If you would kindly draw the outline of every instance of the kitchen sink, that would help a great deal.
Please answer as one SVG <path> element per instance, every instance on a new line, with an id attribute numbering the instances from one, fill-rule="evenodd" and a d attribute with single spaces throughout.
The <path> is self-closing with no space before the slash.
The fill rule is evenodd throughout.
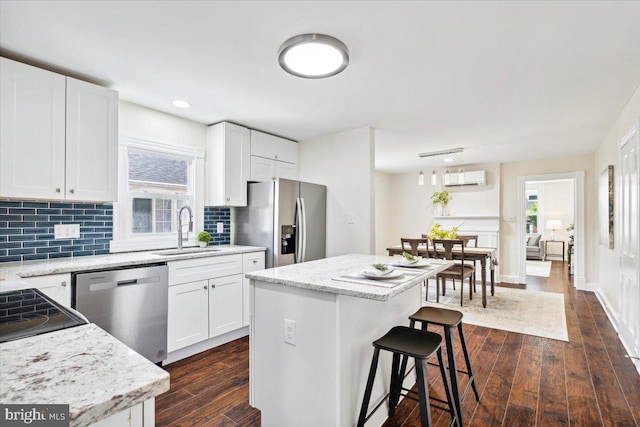
<path id="1" fill-rule="evenodd" d="M 189 247 L 191 248 L 175 249 L 171 249 L 152 252 L 152 254 L 157 255 L 161 255 L 165 256 L 176 255 L 189 254 L 209 252 L 216 252 L 221 250 L 209 247 L 203 247 L 205 248 L 197 247 Z"/>

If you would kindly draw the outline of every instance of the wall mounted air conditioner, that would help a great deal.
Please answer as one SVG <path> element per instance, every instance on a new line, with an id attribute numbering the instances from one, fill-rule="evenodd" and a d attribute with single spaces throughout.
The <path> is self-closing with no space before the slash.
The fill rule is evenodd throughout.
<path id="1" fill-rule="evenodd" d="M 443 184 L 445 187 L 460 186 L 481 186 L 485 185 L 486 181 L 486 171 L 482 170 L 478 171 L 473 171 L 455 172 L 445 173 L 443 176 Z"/>

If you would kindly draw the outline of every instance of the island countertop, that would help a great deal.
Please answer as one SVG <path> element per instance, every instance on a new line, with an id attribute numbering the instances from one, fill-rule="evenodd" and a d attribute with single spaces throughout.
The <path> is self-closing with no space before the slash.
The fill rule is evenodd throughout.
<path id="1" fill-rule="evenodd" d="M 94 324 L 88 324 L 0 344 L 0 404 L 70 404 L 70 427 L 84 427 L 159 395 L 169 389 L 169 374 L 126 346 Z"/>
<path id="2" fill-rule="evenodd" d="M 424 273 L 408 280 L 394 287 L 388 287 L 334 280 L 340 276 L 359 273 L 376 263 L 388 264 L 398 260 L 398 257 L 357 254 L 344 255 L 253 272 L 245 274 L 247 278 L 277 284 L 318 291 L 384 301 L 411 288 L 452 265 L 451 261 L 437 260 L 430 260 L 431 266 L 427 269 L 419 269 Z"/>

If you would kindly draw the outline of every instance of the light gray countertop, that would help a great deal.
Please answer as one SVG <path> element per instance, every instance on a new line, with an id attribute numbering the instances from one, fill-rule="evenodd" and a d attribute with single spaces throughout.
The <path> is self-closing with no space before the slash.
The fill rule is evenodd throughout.
<path id="1" fill-rule="evenodd" d="M 431 268 L 423 270 L 424 274 L 417 276 L 391 288 L 361 283 L 348 282 L 334 279 L 344 275 L 355 274 L 367 269 L 374 263 L 390 263 L 397 261 L 400 257 L 394 257 L 358 254 L 345 255 L 249 273 L 245 276 L 251 279 L 272 283 L 324 292 L 377 300 L 387 300 L 400 293 L 420 283 L 452 265 L 452 262 L 440 260 L 431 260 Z"/>
<path id="2" fill-rule="evenodd" d="M 0 404 L 70 404 L 70 425 L 74 427 L 86 426 L 147 400 L 169 390 L 169 374 L 126 346 L 94 324 L 88 324 L 0 344 Z"/>
<path id="3" fill-rule="evenodd" d="M 237 254 L 264 251 L 263 247 L 228 245 L 210 246 L 205 250 L 192 252 L 192 248 L 185 248 L 185 253 L 177 255 L 160 254 L 163 250 L 116 253 L 114 254 L 34 261 L 0 263 L 0 292 L 12 289 L 25 287 L 22 279 L 37 276 L 104 269 L 157 263 L 196 258 Z"/>

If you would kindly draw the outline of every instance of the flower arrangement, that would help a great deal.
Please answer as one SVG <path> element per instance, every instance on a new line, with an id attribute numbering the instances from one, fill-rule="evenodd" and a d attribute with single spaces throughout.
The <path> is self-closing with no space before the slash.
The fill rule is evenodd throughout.
<path id="1" fill-rule="evenodd" d="M 574 239 L 574 223 L 571 223 L 566 229 L 566 230 L 568 233 L 570 240 L 573 241 Z"/>
<path id="2" fill-rule="evenodd" d="M 447 205 L 451 197 L 447 191 L 439 191 L 441 192 L 435 191 L 431 197 L 432 203 L 437 205 L 439 204 L 444 205 L 442 206 Z"/>
<path id="3" fill-rule="evenodd" d="M 444 230 L 440 223 L 435 223 L 431 229 L 428 235 L 429 239 L 454 239 L 457 237 L 458 227 L 454 227 L 450 230 Z"/>

